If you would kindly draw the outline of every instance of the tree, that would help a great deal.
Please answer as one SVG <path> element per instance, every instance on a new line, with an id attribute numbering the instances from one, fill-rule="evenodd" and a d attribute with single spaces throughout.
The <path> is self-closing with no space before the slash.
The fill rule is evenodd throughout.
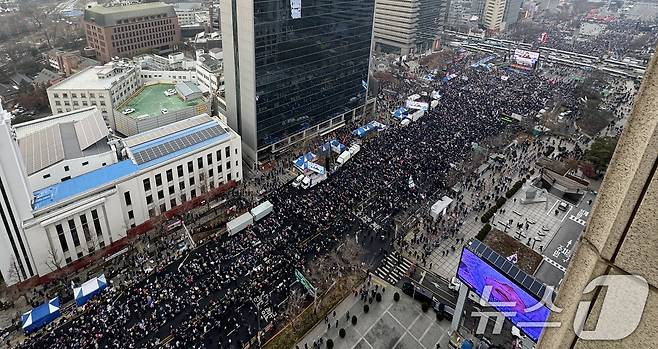
<path id="1" fill-rule="evenodd" d="M 15 280 L 18 282 L 22 282 L 23 278 L 16 259 L 13 255 L 9 266 L 9 280 L 6 280 L 11 282 Z"/>
<path id="2" fill-rule="evenodd" d="M 604 173 L 612 157 L 616 147 L 617 143 L 617 138 L 609 137 L 601 137 L 594 140 L 589 150 L 587 150 L 585 158 L 593 164 L 595 169 L 599 173 Z"/>
<path id="3" fill-rule="evenodd" d="M 52 48 L 51 41 L 51 36 L 48 29 L 47 24 L 49 20 L 48 15 L 48 11 L 42 8 L 38 8 L 34 3 L 31 4 L 27 1 L 21 1 L 19 7 L 19 13 L 25 17 L 28 20 L 33 23 L 37 30 L 41 31 L 46 41 L 48 48 Z"/>
<path id="4" fill-rule="evenodd" d="M 50 249 L 48 251 L 48 258 L 46 262 L 46 265 L 53 271 L 60 269 L 62 265 L 62 257 L 59 256 L 56 250 Z"/>
<path id="5" fill-rule="evenodd" d="M 291 292 L 288 298 L 288 303 L 286 308 L 284 312 L 285 316 L 289 319 L 291 327 L 292 327 L 293 331 L 296 331 L 296 324 L 295 320 L 297 315 L 303 307 L 304 297 L 301 292 L 295 291 Z"/>

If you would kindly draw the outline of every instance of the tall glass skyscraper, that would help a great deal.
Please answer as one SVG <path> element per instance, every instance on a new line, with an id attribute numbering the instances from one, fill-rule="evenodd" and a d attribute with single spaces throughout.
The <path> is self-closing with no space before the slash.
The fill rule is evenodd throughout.
<path id="1" fill-rule="evenodd" d="M 254 160 L 285 148 L 298 141 L 340 126 L 350 117 L 364 112 L 366 104 L 369 61 L 370 57 L 374 6 L 375 0 L 223 0 L 221 4 L 221 19 L 223 39 L 226 111 L 229 125 L 241 134 L 245 156 Z"/>

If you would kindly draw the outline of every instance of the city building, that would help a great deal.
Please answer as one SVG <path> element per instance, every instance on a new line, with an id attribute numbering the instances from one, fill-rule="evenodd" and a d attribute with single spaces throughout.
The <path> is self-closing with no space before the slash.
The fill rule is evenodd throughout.
<path id="1" fill-rule="evenodd" d="M 155 50 L 164 53 L 172 52 L 176 49 L 181 39 L 180 26 L 173 6 L 158 2 L 110 6 L 95 6 L 85 9 L 83 22 L 88 45 L 96 50 L 98 59 L 105 64 L 115 57 L 128 57 L 148 51 Z"/>
<path id="2" fill-rule="evenodd" d="M 414 0 L 410 1 L 398 0 L 377 0 L 375 10 L 374 38 L 378 49 L 385 52 L 393 52 L 405 55 L 412 51 L 423 51 L 431 48 L 439 33 L 439 29 L 446 23 L 448 12 L 448 0 Z"/>
<path id="3" fill-rule="evenodd" d="M 242 180 L 241 138 L 227 126 L 216 119 L 203 114 L 124 139 L 116 138 L 109 133 L 99 110 L 95 106 L 12 126 L 9 112 L 0 109 L 0 192 L 0 270 L 6 283 L 12 285 L 33 277 L 46 275 L 60 268 L 73 264 L 91 254 L 104 253 L 124 240 L 130 230 L 206 192 L 212 191 L 224 183 Z"/>
<path id="4" fill-rule="evenodd" d="M 507 0 L 486 0 L 484 11 L 482 19 L 482 23 L 485 29 L 492 32 L 499 31 L 504 29 L 504 19 Z"/>
<path id="5" fill-rule="evenodd" d="M 132 64 L 120 61 L 115 61 L 102 66 L 89 67 L 53 85 L 47 89 L 47 93 L 52 114 L 59 114 L 90 106 L 97 106 L 106 122 L 111 128 L 116 130 L 116 124 L 114 116 L 114 110 L 129 97 L 135 93 L 141 86 L 137 68 Z"/>
<path id="6" fill-rule="evenodd" d="M 285 0 L 266 1 L 235 0 L 220 2 L 223 45 L 226 113 L 229 125 L 242 136 L 244 157 L 252 167 L 257 161 L 307 138 L 341 127 L 346 121 L 372 112 L 375 102 L 366 100 L 373 20 L 374 0 L 350 0 L 344 1 L 314 0 L 306 2 Z"/>
<path id="7" fill-rule="evenodd" d="M 210 113 L 212 100 L 203 95 L 184 101 L 176 92 L 168 94 L 167 90 L 176 90 L 175 85 L 181 82 L 197 83 L 197 66 L 201 66 L 200 62 L 186 58 L 181 52 L 164 57 L 156 55 L 141 55 L 130 61 L 124 60 L 110 62 L 103 66 L 90 67 L 59 82 L 47 89 L 48 99 L 52 113 L 58 114 L 92 106 L 98 106 L 108 126 L 123 136 L 129 136 L 203 113 Z M 199 88 L 206 92 L 211 90 L 204 85 Z M 201 67 L 200 69 L 207 77 L 209 73 Z M 208 80 L 204 77 L 203 83 Z"/>
<path id="8" fill-rule="evenodd" d="M 505 9 L 503 19 L 506 28 L 513 24 L 514 24 L 518 21 L 519 15 L 521 11 L 521 7 L 523 6 L 523 0 L 506 0 Z"/>
<path id="9" fill-rule="evenodd" d="M 208 10 L 204 4 L 200 3 L 174 3 L 174 10 L 178 19 L 179 24 L 182 28 L 184 26 L 197 25 L 201 24 L 205 26 L 208 22 Z"/>
<path id="10" fill-rule="evenodd" d="M 219 92 L 223 92 L 225 88 L 224 84 L 223 69 L 223 52 L 220 48 L 209 49 L 207 53 L 202 50 L 197 50 L 196 55 L 196 71 L 197 81 L 201 89 L 212 94 L 216 94 Z"/>
<path id="11" fill-rule="evenodd" d="M 630 116 L 625 126 L 600 188 L 584 233 L 576 243 L 571 255 L 571 261 L 554 304 L 559 311 L 551 312 L 547 323 L 560 323 L 558 327 L 550 326 L 545 329 L 537 348 L 542 349 L 575 348 L 617 348 L 654 347 L 658 346 L 655 323 L 658 318 L 658 274 L 655 269 L 658 258 L 658 240 L 656 236 L 658 197 L 658 109 L 654 106 L 658 90 L 657 60 L 655 56 L 649 64 Z M 575 328 L 582 328 L 582 332 L 576 332 Z"/>
<path id="12" fill-rule="evenodd" d="M 43 55 L 45 55 L 50 67 L 67 76 L 69 76 L 88 67 L 99 65 L 100 62 L 94 59 L 82 56 L 79 52 L 67 52 L 56 49 L 52 49 Z"/>

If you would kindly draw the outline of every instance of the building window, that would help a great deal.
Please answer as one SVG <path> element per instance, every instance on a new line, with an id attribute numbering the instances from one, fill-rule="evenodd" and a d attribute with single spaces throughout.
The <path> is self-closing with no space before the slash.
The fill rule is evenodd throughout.
<path id="1" fill-rule="evenodd" d="M 43 179 L 46 179 L 51 177 L 51 175 L 49 174 L 45 174 L 44 176 L 43 174 Z"/>
<path id="2" fill-rule="evenodd" d="M 182 165 L 178 165 L 177 168 L 177 173 L 179 178 L 182 177 L 183 177 L 183 169 Z"/>
<path id="3" fill-rule="evenodd" d="M 223 172 L 223 168 L 222 164 L 219 164 L 217 168 L 218 175 L 219 175 Z"/>
<path id="4" fill-rule="evenodd" d="M 144 179 L 143 182 L 144 190 L 147 191 L 151 190 L 150 179 L 148 178 Z"/>
<path id="5" fill-rule="evenodd" d="M 193 162 L 191 161 L 189 161 L 187 165 L 188 167 L 188 173 L 193 173 L 194 169 L 193 168 Z"/>
<path id="6" fill-rule="evenodd" d="M 158 199 L 160 200 L 164 198 L 164 192 L 161 190 L 159 190 L 157 194 Z"/>
<path id="7" fill-rule="evenodd" d="M 156 174 L 155 177 L 156 187 L 158 187 L 162 185 L 162 179 L 161 174 Z"/>
<path id="8" fill-rule="evenodd" d="M 72 178 L 70 177 L 72 176 L 66 176 L 62 178 L 61 177 L 61 182 L 64 182 Z"/>
<path id="9" fill-rule="evenodd" d="M 208 171 L 208 177 L 213 177 L 213 170 L 211 167 Z"/>
<path id="10" fill-rule="evenodd" d="M 195 198 L 196 197 L 196 193 L 195 189 L 193 189 L 190 191 L 191 197 L 191 198 Z"/>
<path id="11" fill-rule="evenodd" d="M 190 177 L 189 180 L 190 186 L 193 186 L 195 183 L 195 179 L 194 177 Z"/>
<path id="12" fill-rule="evenodd" d="M 151 208 L 148 211 L 149 217 L 151 218 L 155 217 L 155 209 Z"/>
<path id="13" fill-rule="evenodd" d="M 170 169 L 166 171 L 166 174 L 167 182 L 169 182 L 173 181 L 173 171 Z"/>
<path id="14" fill-rule="evenodd" d="M 82 166 L 86 166 L 90 163 L 88 161 L 84 161 L 83 163 L 82 161 Z"/>
<path id="15" fill-rule="evenodd" d="M 56 229 L 61 247 L 63 252 L 68 252 L 69 249 L 68 244 L 66 240 L 63 228 L 61 224 L 57 224 L 56 227 Z"/>
<path id="16" fill-rule="evenodd" d="M 64 166 L 64 171 L 69 171 L 69 166 L 67 165 Z"/>
<path id="17" fill-rule="evenodd" d="M 202 169 L 203 167 L 203 158 L 201 157 L 200 156 L 197 160 L 198 169 Z"/>
<path id="18" fill-rule="evenodd" d="M 170 202 L 170 206 L 171 208 L 176 207 L 176 201 L 175 199 L 171 199 Z"/>
<path id="19" fill-rule="evenodd" d="M 125 192 L 124 193 L 124 197 L 126 205 L 129 206 L 132 204 L 130 193 L 129 191 Z"/>
<path id="20" fill-rule="evenodd" d="M 131 210 L 129 211 L 128 212 L 128 218 L 130 219 L 134 219 L 134 214 L 132 210 Z"/>
<path id="21" fill-rule="evenodd" d="M 87 222 L 87 215 L 81 214 L 80 217 L 80 226 L 82 226 L 82 234 L 84 234 L 86 242 L 90 242 L 91 240 L 91 235 L 89 232 L 89 225 Z M 89 249 L 91 250 L 95 249 L 89 245 Z"/>
<path id="22" fill-rule="evenodd" d="M 226 161 L 226 169 L 229 170 L 231 169 L 231 164 L 229 160 L 227 163 Z"/>
<path id="23" fill-rule="evenodd" d="M 147 195 L 146 198 L 146 200 L 147 204 L 151 204 L 153 203 L 153 199 L 151 195 Z"/>
<path id="24" fill-rule="evenodd" d="M 185 188 L 185 182 L 183 181 L 181 182 L 179 182 L 179 188 L 180 190 L 184 190 Z"/>
<path id="25" fill-rule="evenodd" d="M 210 165 L 213 163 L 212 156 L 212 154 L 207 154 L 207 164 Z"/>
<path id="26" fill-rule="evenodd" d="M 166 205 L 163 203 L 162 203 L 159 208 L 160 208 L 160 212 L 164 212 L 168 211 L 166 209 Z"/>
<path id="27" fill-rule="evenodd" d="M 69 219 L 68 222 L 69 228 L 74 244 L 75 248 L 76 247 L 80 246 L 80 241 L 78 236 L 76 227 L 75 222 L 73 219 Z"/>
<path id="28" fill-rule="evenodd" d="M 226 147 L 225 150 L 225 157 L 228 158 L 230 157 L 230 147 Z"/>
<path id="29" fill-rule="evenodd" d="M 172 184 L 170 187 L 169 185 L 168 191 L 170 195 L 174 194 L 175 190 L 175 188 Z"/>
<path id="30" fill-rule="evenodd" d="M 96 210 L 95 209 L 91 211 L 91 212 L 93 224 L 96 231 L 97 237 L 102 237 L 102 231 L 98 214 Z M 101 247 L 105 246 L 104 245 L 104 242 L 101 242 Z"/>
<path id="31" fill-rule="evenodd" d="M 227 176 L 227 181 L 231 181 L 231 173 L 228 173 Z"/>

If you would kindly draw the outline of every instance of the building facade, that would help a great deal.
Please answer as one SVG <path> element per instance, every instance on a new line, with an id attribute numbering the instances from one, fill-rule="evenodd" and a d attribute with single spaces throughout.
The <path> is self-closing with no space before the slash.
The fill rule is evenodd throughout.
<path id="1" fill-rule="evenodd" d="M 115 57 L 129 57 L 148 51 L 155 50 L 161 53 L 167 53 L 175 50 L 181 39 L 181 31 L 177 16 L 172 5 L 157 2 L 112 6 L 95 6 L 85 10 L 83 21 L 88 45 L 96 50 L 98 59 L 104 63 Z"/>
<path id="2" fill-rule="evenodd" d="M 97 106 L 106 122 L 112 129 L 116 130 L 116 123 L 114 119 L 115 109 L 124 101 L 139 89 L 141 85 L 139 71 L 135 65 L 117 61 L 101 66 L 90 67 L 48 88 L 47 93 L 52 114 L 59 114 L 91 106 Z"/>
<path id="3" fill-rule="evenodd" d="M 492 32 L 499 31 L 504 29 L 504 20 L 506 5 L 507 0 L 486 0 L 482 21 L 483 25 L 485 29 Z"/>
<path id="4" fill-rule="evenodd" d="M 42 276 L 114 244 L 126 237 L 129 229 L 229 181 L 240 181 L 242 177 L 241 146 L 240 137 L 223 123 L 204 114 L 131 137 L 108 143 L 106 133 L 93 126 L 102 124 L 102 118 L 95 108 L 85 111 L 53 116 L 21 127 L 10 126 L 11 115 L 4 110 L 0 111 L 0 144 L 4 150 L 0 155 L 0 214 L 2 221 L 0 228 L 0 270 L 7 284 L 11 285 L 36 276 Z M 91 164 L 93 155 L 83 154 L 90 147 L 99 147 L 112 157 L 100 164 Z M 60 178 L 56 173 L 74 162 L 79 163 L 81 168 L 89 161 L 89 171 L 69 168 L 68 172 L 76 175 Z M 36 163 L 42 164 L 37 178 L 30 178 L 27 171 Z M 60 157 L 52 157 L 61 142 L 65 143 Z M 77 142 L 68 142 L 66 138 L 71 130 Z M 78 147 L 82 155 L 71 153 L 72 147 Z M 171 145 L 179 144 L 172 152 Z M 36 162 L 34 156 L 40 156 L 40 161 Z M 45 179 L 46 172 L 51 176 Z"/>
<path id="5" fill-rule="evenodd" d="M 506 0 L 504 15 L 503 20 L 505 24 L 505 28 L 506 28 L 513 24 L 517 23 L 523 2 L 523 0 Z"/>
<path id="6" fill-rule="evenodd" d="M 412 51 L 422 51 L 430 48 L 437 37 L 441 28 L 445 25 L 448 13 L 448 0 L 414 0 L 410 1 L 400 0 L 377 0 L 375 10 L 374 38 L 379 50 L 398 53 L 405 55 Z"/>
<path id="7" fill-rule="evenodd" d="M 242 136 L 244 157 L 254 164 L 259 159 L 308 137 L 343 126 L 346 118 L 362 115 L 367 104 L 367 87 L 373 22 L 374 0 L 350 0 L 337 2 L 328 0 L 291 1 L 287 0 L 229 0 L 220 2 L 224 59 L 225 97 L 228 124 Z"/>

